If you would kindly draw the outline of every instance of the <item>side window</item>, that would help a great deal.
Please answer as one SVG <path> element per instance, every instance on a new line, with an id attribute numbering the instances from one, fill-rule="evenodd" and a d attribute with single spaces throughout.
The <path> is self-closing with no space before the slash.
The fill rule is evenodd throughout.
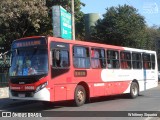
<path id="1" fill-rule="evenodd" d="M 90 68 L 90 64 L 89 53 L 89 48 L 81 46 L 74 46 L 73 49 L 73 63 L 75 68 Z"/>
<path id="2" fill-rule="evenodd" d="M 122 51 L 120 53 L 121 64 L 121 68 L 124 69 L 131 69 L 132 65 L 131 67 L 131 53 L 130 52 Z"/>
<path id="3" fill-rule="evenodd" d="M 103 49 L 101 49 L 91 48 L 91 67 L 94 68 L 105 68 L 106 66 L 105 52 Z"/>
<path id="4" fill-rule="evenodd" d="M 150 54 L 143 53 L 143 68 L 146 69 L 151 69 L 151 61 Z"/>
<path id="5" fill-rule="evenodd" d="M 56 50 L 57 49 L 53 50 L 52 54 L 53 58 L 52 56 L 53 60 L 52 58 L 53 67 L 64 68 L 69 67 L 70 63 L 69 65 L 69 52 L 66 50 L 60 50 L 58 49 Z"/>
<path id="6" fill-rule="evenodd" d="M 153 54 L 152 53 L 151 58 L 152 69 L 155 69 L 155 55 Z"/>
<path id="7" fill-rule="evenodd" d="M 132 53 L 132 63 L 133 69 L 142 69 L 142 64 L 141 53 Z"/>
<path id="8" fill-rule="evenodd" d="M 119 64 L 119 52 L 114 50 L 107 50 L 107 67 L 110 69 L 114 69 L 112 68 L 116 69 L 120 67 Z"/>

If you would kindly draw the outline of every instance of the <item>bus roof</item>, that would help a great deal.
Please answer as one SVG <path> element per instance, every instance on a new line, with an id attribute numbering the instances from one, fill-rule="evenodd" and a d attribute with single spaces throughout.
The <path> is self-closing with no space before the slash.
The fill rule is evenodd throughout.
<path id="1" fill-rule="evenodd" d="M 84 41 L 74 40 L 67 40 L 60 38 L 53 37 L 49 37 L 50 40 L 53 41 L 57 41 L 69 43 L 74 44 L 88 46 L 96 47 L 103 48 L 115 49 L 120 50 L 132 51 L 139 52 L 146 52 L 155 53 L 155 51 L 142 49 L 132 48 L 120 46 L 111 45 L 98 43 Z"/>
<path id="2" fill-rule="evenodd" d="M 113 49 L 122 50 L 130 51 L 141 52 L 146 52 L 155 53 L 155 51 L 150 50 L 146 50 L 142 49 L 132 48 L 120 46 L 112 45 L 97 43 L 84 41 L 76 40 L 66 40 L 62 38 L 59 38 L 51 36 L 29 36 L 31 37 L 26 37 L 18 39 L 16 40 L 34 39 L 32 38 L 40 38 L 44 37 L 42 38 L 48 37 L 48 40 L 51 41 L 63 42 L 72 44 L 79 45 L 89 46 L 103 48 Z"/>
<path id="3" fill-rule="evenodd" d="M 117 49 L 119 49 L 120 50 L 124 48 L 121 46 L 110 45 L 97 43 L 84 41 L 76 40 L 66 40 L 61 38 L 51 37 L 47 38 L 52 41 L 56 41 L 59 42 L 57 41 L 61 42 L 72 43 L 70 44 L 80 45 L 89 46 L 103 48 Z"/>

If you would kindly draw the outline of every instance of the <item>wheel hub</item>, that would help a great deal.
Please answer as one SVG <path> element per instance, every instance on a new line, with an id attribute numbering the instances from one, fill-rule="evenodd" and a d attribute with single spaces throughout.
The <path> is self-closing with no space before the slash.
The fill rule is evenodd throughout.
<path id="1" fill-rule="evenodd" d="M 84 95 L 83 91 L 78 91 L 77 96 L 79 102 L 82 102 L 84 99 Z"/>

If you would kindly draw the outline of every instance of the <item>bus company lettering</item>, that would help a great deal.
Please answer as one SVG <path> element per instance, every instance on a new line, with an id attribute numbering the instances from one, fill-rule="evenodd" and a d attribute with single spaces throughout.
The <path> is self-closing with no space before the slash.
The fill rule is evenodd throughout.
<path id="1" fill-rule="evenodd" d="M 93 85 L 96 87 L 99 86 L 105 86 L 105 84 L 103 83 L 97 83 Z"/>
<path id="2" fill-rule="evenodd" d="M 25 86 L 25 90 L 34 90 L 34 86 Z"/>
<path id="3" fill-rule="evenodd" d="M 20 90 L 22 88 L 18 87 L 12 86 L 10 88 L 13 90 Z"/>

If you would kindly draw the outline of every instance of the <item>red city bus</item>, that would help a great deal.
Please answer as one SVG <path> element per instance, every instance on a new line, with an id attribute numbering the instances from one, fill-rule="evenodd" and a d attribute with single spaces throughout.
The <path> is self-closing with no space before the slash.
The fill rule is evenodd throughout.
<path id="1" fill-rule="evenodd" d="M 74 100 L 74 102 L 77 106 L 81 106 L 88 100 L 92 97 L 104 96 L 128 93 L 132 98 L 136 98 L 140 92 L 158 86 L 158 80 L 157 59 L 156 52 L 152 51 L 117 46 L 107 45 L 88 42 L 79 41 L 65 40 L 60 38 L 39 36 L 35 36 L 33 37 L 29 37 L 16 40 L 12 43 L 11 50 L 12 54 L 11 61 L 11 66 L 9 71 L 10 79 L 9 84 L 10 90 L 9 95 L 11 99 L 36 100 L 53 102 L 57 101 L 70 100 Z"/>

